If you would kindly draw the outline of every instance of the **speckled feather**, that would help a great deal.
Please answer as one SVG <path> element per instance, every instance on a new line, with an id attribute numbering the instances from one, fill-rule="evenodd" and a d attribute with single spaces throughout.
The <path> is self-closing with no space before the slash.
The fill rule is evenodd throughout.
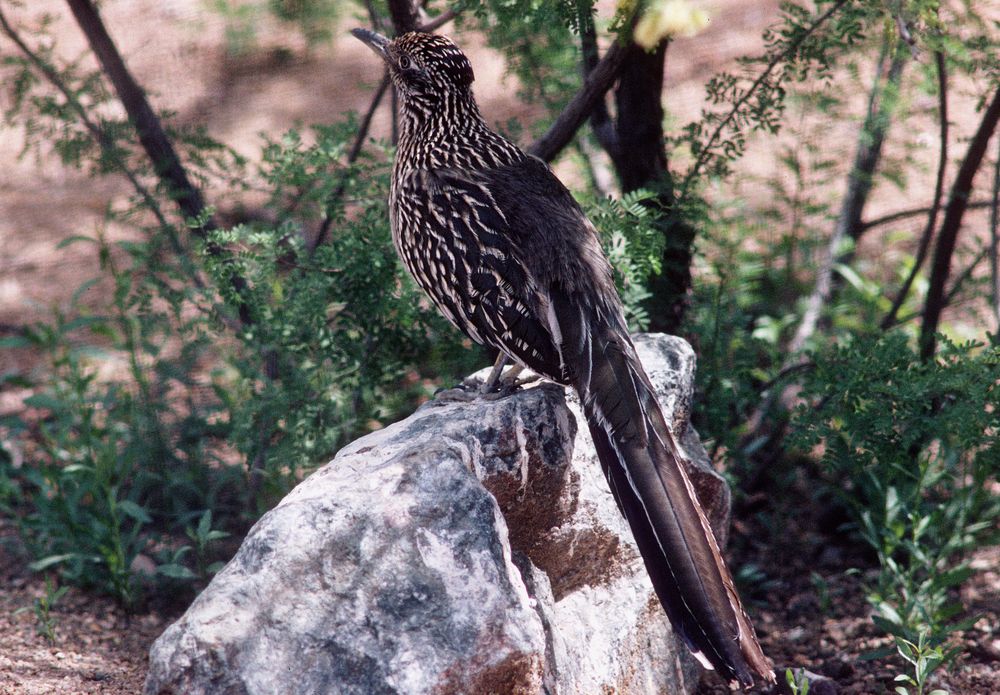
<path id="1" fill-rule="evenodd" d="M 630 524 L 657 594 L 675 627 L 700 659 L 730 681 L 748 685 L 757 677 L 773 682 L 770 663 L 762 652 L 684 468 L 684 456 L 666 424 L 628 334 L 620 301 L 594 228 L 572 196 L 543 162 L 527 155 L 486 125 L 472 96 L 473 69 L 461 51 L 446 37 L 411 33 L 390 41 L 362 29 L 354 33 L 384 57 L 401 98 L 400 140 L 392 177 L 390 212 L 394 242 L 407 269 L 450 321 L 475 341 L 495 347 L 526 367 L 579 392 L 606 476 L 619 507 Z"/>

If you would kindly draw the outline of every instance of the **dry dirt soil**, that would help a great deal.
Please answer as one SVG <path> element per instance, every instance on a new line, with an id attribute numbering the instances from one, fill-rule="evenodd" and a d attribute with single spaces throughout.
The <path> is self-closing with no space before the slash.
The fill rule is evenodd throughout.
<path id="1" fill-rule="evenodd" d="M 380 75 L 367 49 L 342 34 L 330 45 L 307 50 L 293 31 L 264 23 L 255 49 L 236 59 L 225 50 L 225 22 L 201 0 L 106 0 L 100 4 L 110 32 L 157 108 L 175 111 L 178 122 L 205 125 L 210 134 L 252 158 L 260 151 L 260 132 L 275 137 L 295 123 L 325 123 L 346 109 L 363 110 Z M 49 152 L 18 159 L 22 134 L 0 128 L 0 334 L 67 306 L 74 289 L 97 271 L 92 249 L 80 245 L 57 251 L 57 244 L 69 235 L 103 232 L 113 239 L 127 238 L 131 230 L 104 221 L 106 206 L 119 204 L 129 192 L 124 181 L 96 178 L 58 166 Z M 63 693 L 140 693 L 148 647 L 174 614 L 128 615 L 110 601 L 71 588 L 52 612 L 53 641 L 39 634 L 32 604 L 46 593 L 43 579 L 25 569 L 26 560 L 8 523 L 0 518 L 0 695 Z M 858 662 L 858 653 L 882 644 L 869 622 L 859 578 L 842 575 L 851 555 L 835 538 L 806 526 L 780 546 L 740 548 L 736 564 L 752 561 L 775 571 L 757 599 L 756 618 L 766 648 L 780 666 L 802 666 L 836 680 L 844 693 L 886 693 L 895 672 L 883 662 Z M 706 4 L 713 18 L 708 30 L 696 37 L 677 41 L 668 55 L 665 102 L 677 124 L 695 117 L 702 105 L 704 81 L 719 69 L 735 69 L 734 58 L 761 50 L 761 30 L 776 19 L 778 0 L 712 0 Z M 981 619 L 966 636 L 965 654 L 956 669 L 939 684 L 955 693 L 982 694 L 1000 692 L 1000 581 L 997 549 L 986 549 L 974 559 L 980 571 L 961 597 Z M 515 84 L 504 76 L 503 59 L 472 38 L 465 44 L 477 71 L 477 95 L 488 118 L 501 124 L 513 116 L 530 123 L 540 115 L 517 101 Z M 62 2 L 38 0 L 19 8 L 3 7 L 15 24 L 29 26 L 51 11 L 61 57 L 90 64 L 85 44 Z M 746 199 L 773 194 L 761 180 L 768 175 L 794 188 L 793 177 L 774 163 L 782 151 L 772 140 L 755 144 L 740 167 Z M 858 123 L 847 119 L 837 124 L 813 123 L 826 153 L 850 151 Z M 905 201 L 891 189 L 872 200 L 871 214 L 912 207 L 921 201 Z M 37 355 L 0 350 L 0 372 L 34 367 Z M 14 390 L 0 392 L 0 413 L 17 411 L 26 392 Z M 821 605 L 809 576 L 817 571 L 827 582 L 831 605 Z M 376 114 L 371 135 L 383 138 L 389 131 L 389 111 L 384 106 Z M 908 138 L 917 144 L 935 142 L 932 119 Z M 100 306 L 109 288 L 98 284 L 84 300 Z M 871 234 L 872 260 L 882 261 L 883 236 Z M 706 695 L 727 692 L 708 676 L 700 692 Z M 342 30 L 358 24 L 345 11 Z M 753 538 L 751 521 L 736 530 Z M 915 156 L 933 162 L 933 147 Z M 968 96 L 958 89 L 956 114 Z M 0 38 L 0 52 L 10 52 L 10 43 Z M 956 128 L 971 121 L 958 115 Z M 858 92 L 858 113 L 865 98 Z"/>

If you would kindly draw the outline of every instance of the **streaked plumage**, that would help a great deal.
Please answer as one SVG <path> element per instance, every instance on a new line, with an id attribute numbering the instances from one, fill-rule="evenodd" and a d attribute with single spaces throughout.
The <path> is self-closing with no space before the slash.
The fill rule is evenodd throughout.
<path id="1" fill-rule="evenodd" d="M 674 626 L 706 665 L 718 669 L 725 679 L 749 686 L 757 676 L 772 682 L 771 664 L 762 652 L 684 468 L 683 454 L 666 424 L 628 334 L 609 265 L 600 248 L 597 233 L 574 199 L 543 162 L 527 155 L 486 125 L 472 96 L 473 69 L 462 53 L 448 38 L 411 32 L 391 41 L 365 30 L 353 32 L 385 59 L 401 97 L 400 135 L 389 198 L 393 240 L 407 269 L 451 322 L 477 342 L 495 347 L 511 359 L 558 383 L 570 385 L 578 391 L 612 493 L 631 527 L 657 593 Z"/>

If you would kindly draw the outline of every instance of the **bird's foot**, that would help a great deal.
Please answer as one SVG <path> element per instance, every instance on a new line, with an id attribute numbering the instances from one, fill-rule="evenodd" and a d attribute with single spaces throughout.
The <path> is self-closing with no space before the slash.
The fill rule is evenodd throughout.
<path id="1" fill-rule="evenodd" d="M 436 404 L 467 403 L 475 400 L 481 395 L 477 384 L 466 381 L 450 388 L 442 388 L 435 391 L 432 403 Z"/>
<path id="2" fill-rule="evenodd" d="M 516 367 L 510 369 L 507 373 L 490 384 L 489 381 L 483 383 L 480 387 L 480 397 L 486 400 L 499 400 L 514 394 L 526 385 L 537 381 L 541 378 L 534 373 L 522 378 L 517 378 L 523 368 Z"/>
<path id="3" fill-rule="evenodd" d="M 525 386 L 539 381 L 542 378 L 536 374 L 530 374 L 524 377 L 518 378 L 516 374 L 509 378 L 503 378 L 494 391 L 499 393 L 504 397 L 512 394 L 520 390 Z"/>
<path id="4" fill-rule="evenodd" d="M 467 403 L 480 399 L 488 401 L 500 400 L 514 394 L 525 385 L 536 382 L 541 378 L 533 373 L 523 378 L 516 378 L 521 371 L 512 369 L 500 378 L 484 381 L 480 379 L 470 377 L 454 387 L 440 389 L 435 392 L 433 402 L 438 404 Z"/>

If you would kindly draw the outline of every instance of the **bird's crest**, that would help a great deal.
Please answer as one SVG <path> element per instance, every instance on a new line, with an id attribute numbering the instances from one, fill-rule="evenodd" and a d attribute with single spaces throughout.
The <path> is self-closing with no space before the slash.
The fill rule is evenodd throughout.
<path id="1" fill-rule="evenodd" d="M 458 46 L 447 37 L 427 33 L 411 32 L 396 38 L 389 44 L 388 51 L 401 77 L 405 80 L 409 77 L 423 77 L 439 83 L 443 82 L 453 86 L 466 87 L 474 81 L 474 73 L 470 62 Z"/>

